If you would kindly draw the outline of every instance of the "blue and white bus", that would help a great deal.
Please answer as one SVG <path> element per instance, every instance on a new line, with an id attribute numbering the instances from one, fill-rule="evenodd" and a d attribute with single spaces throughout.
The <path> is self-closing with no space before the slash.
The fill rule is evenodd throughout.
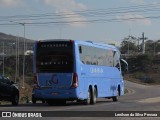
<path id="1" fill-rule="evenodd" d="M 87 104 L 95 104 L 98 98 L 111 98 L 115 101 L 118 101 L 118 96 L 124 95 L 124 84 L 121 67 L 120 52 L 115 46 L 104 44 L 95 43 L 90 41 L 69 40 L 57 39 L 51 40 L 44 40 L 35 42 L 34 47 L 34 86 L 32 96 L 33 102 L 36 102 L 36 100 L 42 100 L 46 101 L 50 105 L 57 103 L 63 104 L 67 101 L 74 101 L 72 100 L 82 101 Z"/>

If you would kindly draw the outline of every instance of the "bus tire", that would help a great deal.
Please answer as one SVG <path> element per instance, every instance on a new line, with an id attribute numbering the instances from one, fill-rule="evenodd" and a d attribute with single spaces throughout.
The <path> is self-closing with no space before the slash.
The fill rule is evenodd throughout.
<path id="1" fill-rule="evenodd" d="M 61 106 L 66 105 L 66 100 L 60 100 L 55 103 L 58 105 L 63 105 Z"/>
<path id="2" fill-rule="evenodd" d="M 36 104 L 36 100 L 37 101 L 35 97 L 33 95 L 32 97 L 32 103 L 35 104 Z"/>
<path id="3" fill-rule="evenodd" d="M 42 99 L 42 103 L 45 103 L 47 101 L 43 100 Z"/>
<path id="4" fill-rule="evenodd" d="M 97 89 L 95 87 L 91 97 L 91 104 L 96 104 L 97 96 Z"/>
<path id="5" fill-rule="evenodd" d="M 117 95 L 113 97 L 112 98 L 113 101 L 116 102 L 118 101 L 118 97 L 120 94 L 120 92 L 118 88 L 117 91 Z"/>
<path id="6" fill-rule="evenodd" d="M 85 101 L 86 106 L 87 105 L 91 104 L 91 89 L 88 89 L 88 93 L 87 98 Z"/>
<path id="7" fill-rule="evenodd" d="M 56 103 L 54 101 L 50 100 L 47 101 L 47 102 L 49 106 L 52 106 Z"/>

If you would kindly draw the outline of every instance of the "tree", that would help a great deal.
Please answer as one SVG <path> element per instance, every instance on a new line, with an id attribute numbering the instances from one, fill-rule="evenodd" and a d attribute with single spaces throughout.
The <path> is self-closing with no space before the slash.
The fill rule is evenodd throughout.
<path id="1" fill-rule="evenodd" d="M 155 53 L 154 52 L 154 49 L 155 45 L 153 40 L 149 40 L 145 42 L 146 52 L 146 53 L 151 54 Z"/>
<path id="2" fill-rule="evenodd" d="M 124 54 L 132 54 L 136 52 L 138 52 L 138 47 L 136 45 L 137 38 L 133 36 L 128 35 L 130 36 L 126 37 L 125 37 L 121 43 L 121 46 L 120 50 L 121 48 L 121 53 Z"/>
<path id="3" fill-rule="evenodd" d="M 156 54 L 159 52 L 160 52 L 160 41 L 159 40 L 157 41 L 149 40 L 145 42 L 146 46 L 146 52 L 149 54 L 155 55 Z"/>
<path id="4" fill-rule="evenodd" d="M 155 53 L 156 53 L 160 52 L 160 40 L 159 40 L 155 42 Z"/>

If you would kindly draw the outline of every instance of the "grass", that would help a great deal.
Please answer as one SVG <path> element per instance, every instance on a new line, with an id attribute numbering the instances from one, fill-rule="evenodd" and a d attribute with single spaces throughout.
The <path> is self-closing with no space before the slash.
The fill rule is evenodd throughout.
<path id="1" fill-rule="evenodd" d="M 124 92 L 124 94 L 127 94 L 128 93 L 128 89 L 125 89 Z"/>
<path id="2" fill-rule="evenodd" d="M 138 73 L 129 74 L 125 75 L 124 78 L 126 80 L 140 84 L 147 85 L 160 85 L 160 81 L 159 77 L 160 79 L 160 74 L 156 73 L 158 74 L 154 73 L 150 73 L 136 72 Z"/>

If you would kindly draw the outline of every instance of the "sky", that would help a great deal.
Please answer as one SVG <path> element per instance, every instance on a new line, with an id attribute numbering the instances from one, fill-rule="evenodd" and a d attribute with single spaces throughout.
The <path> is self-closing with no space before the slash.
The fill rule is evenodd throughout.
<path id="1" fill-rule="evenodd" d="M 72 39 L 88 41 L 93 41 L 107 43 L 113 43 L 119 45 L 123 39 L 129 35 L 132 35 L 136 37 L 141 37 L 143 31 L 148 39 L 156 40 L 160 39 L 160 0 L 0 0 L 0 32 L 13 35 L 24 36 L 24 25 L 25 27 L 25 37 L 31 39 L 35 40 L 50 39 Z"/>

